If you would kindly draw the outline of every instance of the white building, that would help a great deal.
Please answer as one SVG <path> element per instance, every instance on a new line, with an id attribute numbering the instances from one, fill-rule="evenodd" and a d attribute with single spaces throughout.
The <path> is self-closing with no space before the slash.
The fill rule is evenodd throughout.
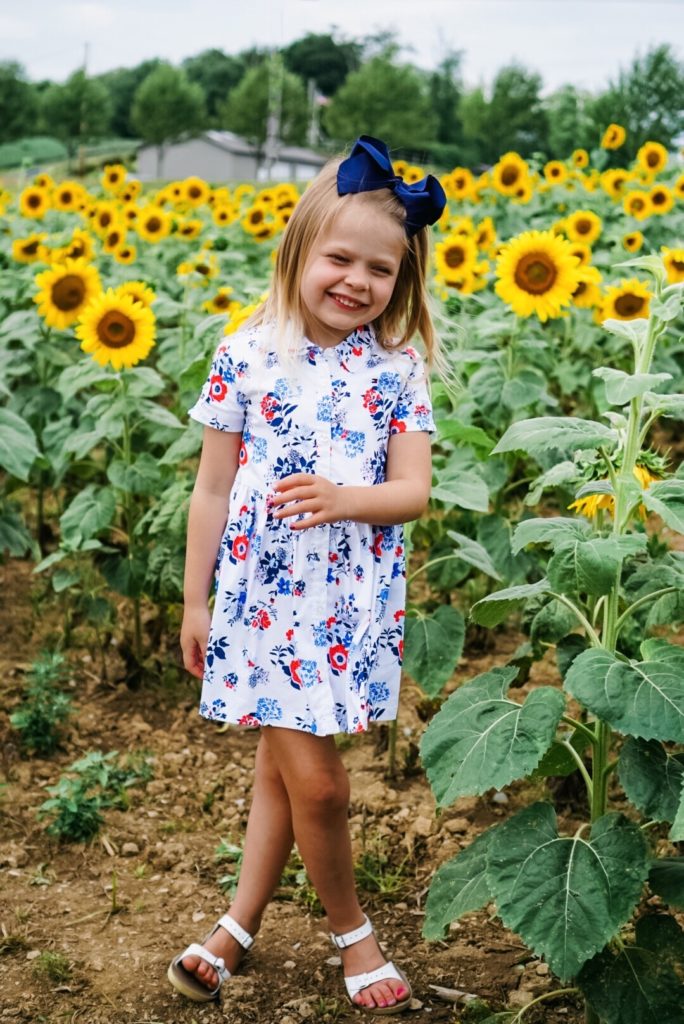
<path id="1" fill-rule="evenodd" d="M 239 136 L 229 131 L 210 130 L 200 136 L 166 144 L 161 148 L 154 145 L 144 145 L 137 152 L 137 175 L 142 180 L 176 180 L 195 175 L 213 183 L 258 179 L 304 181 L 312 179 L 327 159 L 310 149 L 283 144 L 279 145 L 276 158 L 269 169 L 265 166 L 257 148 Z"/>

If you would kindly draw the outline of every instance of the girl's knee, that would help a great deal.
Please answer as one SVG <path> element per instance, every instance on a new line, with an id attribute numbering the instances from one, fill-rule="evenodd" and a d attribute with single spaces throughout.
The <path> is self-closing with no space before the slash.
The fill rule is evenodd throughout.
<path id="1" fill-rule="evenodd" d="M 316 778 L 306 780 L 303 789 L 303 796 L 310 813 L 324 817 L 331 813 L 348 810 L 350 796 L 350 785 L 346 770 L 320 773 Z"/>

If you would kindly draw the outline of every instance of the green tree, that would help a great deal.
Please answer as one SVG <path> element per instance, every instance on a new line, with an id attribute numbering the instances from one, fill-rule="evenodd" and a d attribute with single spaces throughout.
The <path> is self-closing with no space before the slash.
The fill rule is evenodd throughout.
<path id="1" fill-rule="evenodd" d="M 89 79 L 82 69 L 73 73 L 63 85 L 53 83 L 41 95 L 41 118 L 47 131 L 64 141 L 70 156 L 74 153 L 77 146 L 89 140 L 105 135 L 109 129 L 112 110 L 111 102 L 106 88 L 95 79 Z"/>
<path id="2" fill-rule="evenodd" d="M 597 144 L 608 123 L 617 122 L 627 129 L 627 141 L 618 152 L 621 164 L 633 157 L 640 146 L 648 140 L 657 141 L 670 148 L 675 137 L 684 130 L 684 64 L 676 58 L 670 46 L 663 44 L 649 50 L 643 57 L 636 57 L 628 69 L 621 71 L 616 82 L 611 83 L 606 91 L 598 96 L 591 106 L 591 116 L 594 126 L 594 140 Z"/>
<path id="3" fill-rule="evenodd" d="M 318 90 L 324 95 L 330 97 L 340 88 L 349 73 L 359 67 L 363 48 L 361 43 L 350 41 L 337 41 L 332 34 L 316 34 L 308 32 L 302 39 L 297 40 L 282 50 L 283 58 L 287 69 L 306 81 L 313 80 Z"/>
<path id="4" fill-rule="evenodd" d="M 384 139 L 390 147 L 402 147 L 416 151 L 424 144 L 436 141 L 437 119 L 431 105 L 427 78 L 410 65 L 396 63 L 385 53 L 374 57 L 356 71 L 352 72 L 324 111 L 324 126 L 329 135 L 339 142 L 347 143 L 363 132 Z"/>
<path id="5" fill-rule="evenodd" d="M 517 64 L 512 64 L 501 69 L 495 77 L 488 100 L 481 86 L 464 96 L 460 108 L 467 154 L 471 164 L 485 163 L 492 164 L 505 152 L 514 150 L 527 157 L 536 151 L 546 151 L 548 146 L 548 120 L 540 94 L 542 83 L 540 76 Z"/>
<path id="6" fill-rule="evenodd" d="M 463 126 L 459 112 L 459 108 L 462 92 L 461 66 L 462 60 L 462 52 L 451 51 L 443 58 L 437 68 L 429 77 L 429 92 L 431 104 L 436 117 L 436 125 L 437 141 L 447 144 L 459 145 L 463 140 Z"/>
<path id="7" fill-rule="evenodd" d="M 164 149 L 166 143 L 186 133 L 198 133 L 202 130 L 206 117 L 204 94 L 200 86 L 189 81 L 183 72 L 163 62 L 143 80 L 135 93 L 131 115 L 132 125 L 141 138 L 157 147 L 157 175 L 162 176 Z"/>
<path id="8" fill-rule="evenodd" d="M 214 48 L 202 52 L 183 61 L 181 66 L 190 81 L 199 85 L 203 89 L 209 119 L 217 119 L 219 107 L 226 99 L 231 90 L 237 86 L 247 69 L 248 62 L 242 54 L 235 56 L 228 55 L 221 50 Z"/>
<path id="9" fill-rule="evenodd" d="M 580 92 L 572 85 L 565 85 L 548 97 L 545 103 L 549 127 L 549 156 L 559 159 L 565 159 L 577 148 L 589 148 L 596 144 L 594 127 L 588 109 L 588 96 Z"/>
<path id="10" fill-rule="evenodd" d="M 276 59 L 250 68 L 219 109 L 222 126 L 235 132 L 262 149 L 268 134 L 267 129 L 269 109 L 269 89 L 274 103 L 280 98 L 280 139 L 285 143 L 300 144 L 305 143 L 308 118 L 306 87 L 300 78 L 283 68 L 281 62 Z"/>
<path id="11" fill-rule="evenodd" d="M 151 59 L 143 62 L 132 68 L 119 68 L 97 76 L 95 80 L 105 87 L 110 97 L 113 109 L 110 128 L 113 134 L 123 138 L 130 138 L 135 136 L 131 121 L 131 110 L 135 93 L 142 82 L 160 63 L 158 59 Z"/>
<path id="12" fill-rule="evenodd" d="M 38 109 L 38 102 L 36 90 L 26 79 L 23 67 L 18 63 L 11 61 L 1 61 L 0 66 L 0 143 L 14 140 L 26 135 L 35 134 Z"/>

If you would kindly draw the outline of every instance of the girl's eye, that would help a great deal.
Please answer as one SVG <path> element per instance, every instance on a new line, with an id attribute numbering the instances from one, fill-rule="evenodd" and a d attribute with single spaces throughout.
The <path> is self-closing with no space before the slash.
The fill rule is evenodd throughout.
<path id="1" fill-rule="evenodd" d="M 338 263 L 344 263 L 348 262 L 347 258 L 339 254 L 334 253 L 330 255 L 330 259 Z"/>
<path id="2" fill-rule="evenodd" d="M 391 272 L 390 268 L 386 266 L 377 266 L 372 269 L 377 273 L 385 275 L 389 275 Z"/>

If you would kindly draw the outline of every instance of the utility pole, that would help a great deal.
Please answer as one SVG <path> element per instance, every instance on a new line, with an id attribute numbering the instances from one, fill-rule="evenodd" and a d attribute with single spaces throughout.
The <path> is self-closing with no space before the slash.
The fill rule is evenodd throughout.
<path id="1" fill-rule="evenodd" d="M 264 168 L 266 179 L 271 180 L 273 167 L 279 154 L 280 143 L 283 91 L 283 66 L 281 54 L 274 48 L 269 59 L 268 96 L 268 109 L 266 135 L 264 150 Z"/>
<path id="2" fill-rule="evenodd" d="M 85 87 L 87 79 L 87 69 L 89 53 L 89 44 L 87 41 L 84 45 L 83 76 L 83 89 L 80 102 L 79 139 L 78 173 L 82 179 L 85 175 L 85 153 L 84 140 L 87 128 L 85 109 Z"/>

